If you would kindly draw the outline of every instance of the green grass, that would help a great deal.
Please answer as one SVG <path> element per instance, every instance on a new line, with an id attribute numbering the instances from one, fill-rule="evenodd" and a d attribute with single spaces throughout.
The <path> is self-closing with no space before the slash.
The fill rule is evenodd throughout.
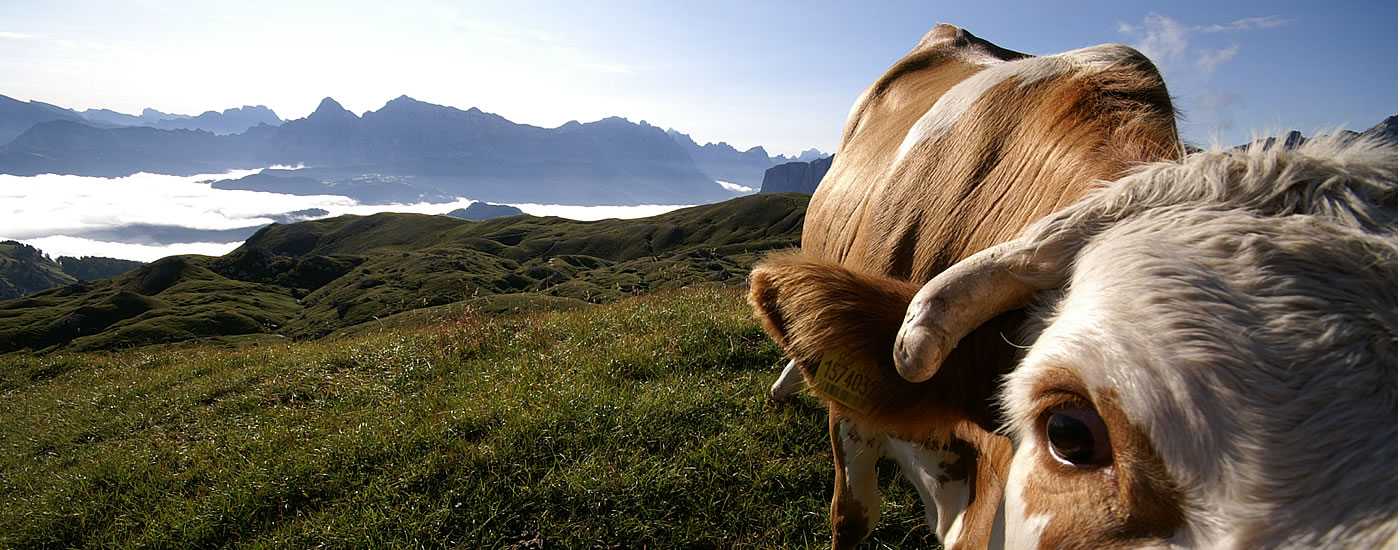
<path id="1" fill-rule="evenodd" d="M 737 288 L 717 286 L 670 291 L 582 309 L 498 316 L 448 309 L 427 326 L 389 327 L 348 337 L 233 348 L 190 344 L 112 352 L 0 355 L 0 548 L 504 548 L 538 538 L 549 548 L 819 548 L 830 545 L 827 511 L 832 471 L 824 408 L 810 395 L 782 408 L 764 403 L 763 393 L 781 367 L 781 351 L 761 332 Z M 914 491 L 886 466 L 884 517 L 868 548 L 934 547 Z"/>

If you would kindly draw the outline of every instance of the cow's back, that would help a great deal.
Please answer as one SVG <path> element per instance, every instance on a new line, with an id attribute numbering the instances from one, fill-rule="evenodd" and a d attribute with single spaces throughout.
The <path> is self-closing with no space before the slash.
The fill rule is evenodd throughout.
<path id="1" fill-rule="evenodd" d="M 858 270 L 922 283 L 972 253 L 1012 238 L 1031 222 L 1072 203 L 1101 180 L 1112 180 L 1139 163 L 1180 156 L 1171 101 L 1155 67 L 1141 54 L 1123 45 L 1105 45 L 1039 59 L 998 47 L 951 25 L 938 25 L 915 49 L 866 90 L 851 111 L 834 163 L 810 202 L 803 233 L 802 251 Z"/>

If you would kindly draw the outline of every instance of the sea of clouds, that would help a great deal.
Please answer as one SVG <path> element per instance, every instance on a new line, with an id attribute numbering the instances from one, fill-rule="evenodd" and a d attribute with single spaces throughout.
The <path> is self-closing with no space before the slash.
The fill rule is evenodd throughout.
<path id="1" fill-rule="evenodd" d="M 94 239 L 82 235 L 120 233 L 120 229 L 135 226 L 164 226 L 204 231 L 208 234 L 312 217 L 288 215 L 317 208 L 328 213 L 314 216 L 367 215 L 382 212 L 444 214 L 477 201 L 465 197 L 449 203 L 389 204 L 362 204 L 348 197 L 333 195 L 302 196 L 253 191 L 213 189 L 212 181 L 242 178 L 260 170 L 239 170 L 221 174 L 182 176 L 139 173 L 121 179 L 49 174 L 34 176 L 0 175 L 0 240 L 16 240 L 35 247 L 55 258 L 62 256 L 101 256 L 149 262 L 167 256 L 179 254 L 223 255 L 242 245 L 242 239 L 201 239 L 194 242 L 152 243 L 147 239 Z M 527 214 L 585 220 L 646 217 L 681 208 L 688 205 L 584 206 L 537 204 L 512 204 Z"/>

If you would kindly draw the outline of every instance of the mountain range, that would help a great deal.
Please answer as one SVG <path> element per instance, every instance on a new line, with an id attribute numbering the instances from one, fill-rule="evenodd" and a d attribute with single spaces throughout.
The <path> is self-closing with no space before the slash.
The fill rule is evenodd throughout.
<path id="1" fill-rule="evenodd" d="M 208 111 L 196 116 L 179 115 L 164 113 L 149 108 L 144 110 L 141 116 L 137 117 L 108 110 L 86 110 L 79 113 L 90 121 L 102 121 L 119 126 L 146 126 L 161 129 L 176 129 L 203 130 L 219 135 L 226 135 L 242 133 L 253 127 L 263 124 L 277 126 L 284 122 L 267 106 L 258 105 L 227 109 L 223 111 Z"/>
<path id="2" fill-rule="evenodd" d="M 1397 142 L 1397 116 L 1393 115 L 1361 132 L 1342 129 L 1337 136 L 1347 142 L 1359 139 L 1366 139 L 1395 146 Z M 1242 149 L 1257 144 L 1267 147 L 1281 141 L 1284 148 L 1295 148 L 1314 138 L 1305 137 L 1300 131 L 1293 130 L 1280 137 L 1271 137 L 1263 138 L 1251 143 L 1239 145 L 1234 149 Z"/>
<path id="3" fill-rule="evenodd" d="M 171 114 L 148 108 L 139 115 L 130 115 L 106 109 L 92 109 L 77 111 L 37 101 L 24 102 L 0 95 L 0 144 L 7 143 L 17 137 L 35 124 L 55 120 L 69 120 L 101 128 L 130 127 L 149 127 L 163 129 L 179 129 L 202 130 L 221 135 L 238 134 L 260 124 L 276 126 L 283 122 L 271 109 L 261 105 L 227 109 L 221 112 L 209 111 L 197 116 Z"/>
<path id="4" fill-rule="evenodd" d="M 113 177 L 145 172 L 186 175 L 282 165 L 303 167 L 273 175 L 291 180 L 264 179 L 256 184 L 260 190 L 298 189 L 316 193 L 315 182 L 329 187 L 369 175 L 408 185 L 421 201 L 434 195 L 457 196 L 500 203 L 525 202 L 586 205 L 695 204 L 730 199 L 739 193 L 716 182 L 757 189 L 767 168 L 793 159 L 770 155 L 759 146 L 742 152 L 725 143 L 698 144 L 685 134 L 615 117 L 587 123 L 573 121 L 552 129 L 519 124 L 475 108 L 463 110 L 400 97 L 359 117 L 329 97 L 303 119 L 280 121 L 266 107 L 248 107 L 189 118 L 162 118 L 163 113 L 149 110 L 139 117 L 106 111 L 81 113 L 38 102 L 21 102 L 0 96 L 0 128 L 14 135 L 0 150 L 0 173 L 23 175 L 50 173 Z M 342 194 L 355 186 L 345 186 L 329 191 Z M 235 134 L 228 129 L 256 122 Z"/>

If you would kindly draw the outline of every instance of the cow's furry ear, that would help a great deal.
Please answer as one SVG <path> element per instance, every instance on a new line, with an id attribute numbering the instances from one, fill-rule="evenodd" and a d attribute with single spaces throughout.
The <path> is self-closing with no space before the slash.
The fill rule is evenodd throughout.
<path id="1" fill-rule="evenodd" d="M 753 308 L 755 317 L 759 320 L 766 333 L 785 349 L 789 347 L 787 335 L 788 331 L 780 302 L 780 296 L 783 285 L 780 268 L 775 261 L 770 260 L 755 266 L 750 272 L 748 301 Z"/>
<path id="2" fill-rule="evenodd" d="M 794 253 L 773 256 L 754 268 L 750 276 L 749 300 L 766 332 L 788 351 L 790 356 L 800 360 L 817 358 L 825 351 L 837 349 L 867 349 L 884 362 L 889 361 L 891 347 L 910 300 L 919 289 L 917 285 L 881 276 L 859 273 L 838 264 Z"/>
<path id="3" fill-rule="evenodd" d="M 952 436 L 951 430 L 959 421 L 970 420 L 990 431 L 996 426 L 992 397 L 1002 375 L 1010 369 L 1014 348 L 1003 343 L 1001 336 L 1022 321 L 1018 313 L 998 319 L 961 344 L 950 358 L 951 367 L 943 369 L 936 378 L 917 384 L 901 378 L 894 363 L 894 342 L 910 302 L 921 286 L 895 279 L 855 271 L 835 263 L 791 253 L 772 256 L 752 270 L 749 299 L 764 328 L 798 364 L 811 387 L 834 410 L 888 432 L 944 439 Z M 841 385 L 820 373 L 858 373 L 865 385 Z"/>

